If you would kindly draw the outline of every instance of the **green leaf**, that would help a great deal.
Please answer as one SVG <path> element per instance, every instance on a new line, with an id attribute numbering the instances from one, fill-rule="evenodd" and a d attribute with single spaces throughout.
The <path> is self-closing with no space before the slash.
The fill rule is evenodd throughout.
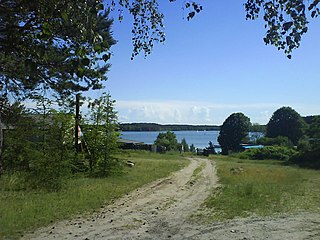
<path id="1" fill-rule="evenodd" d="M 111 56 L 111 54 L 104 54 L 102 57 L 102 58 L 105 62 L 109 60 Z"/>
<path id="2" fill-rule="evenodd" d="M 94 51 L 100 53 L 102 49 L 101 45 L 99 44 L 95 44 L 94 47 Z"/>
<path id="3" fill-rule="evenodd" d="M 84 76 L 84 69 L 80 67 L 79 66 L 77 73 L 76 73 L 79 78 L 80 76 L 80 78 Z"/>
<path id="4" fill-rule="evenodd" d="M 61 16 L 63 19 L 63 20 L 67 22 L 68 18 L 68 13 L 65 11 L 64 10 L 61 14 Z"/>

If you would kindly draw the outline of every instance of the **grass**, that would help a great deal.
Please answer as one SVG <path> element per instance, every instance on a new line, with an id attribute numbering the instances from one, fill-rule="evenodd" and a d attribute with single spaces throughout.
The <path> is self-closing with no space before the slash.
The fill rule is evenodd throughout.
<path id="1" fill-rule="evenodd" d="M 106 178 L 92 178 L 78 177 L 69 180 L 65 189 L 58 192 L 28 191 L 21 191 L 8 190 L 8 182 L 3 178 L 0 179 L 0 239 L 6 238 L 15 239 L 27 232 L 39 227 L 44 226 L 58 220 L 70 218 L 80 214 L 90 213 L 111 202 L 113 199 L 118 198 L 135 189 L 145 184 L 162 177 L 168 176 L 171 172 L 176 171 L 187 165 L 187 161 L 177 154 L 158 154 L 138 151 L 136 152 L 124 152 L 120 158 L 135 162 L 134 168 L 125 168 L 125 174 Z"/>
<path id="2" fill-rule="evenodd" d="M 221 156 L 215 156 L 211 158 L 216 161 L 219 180 L 221 185 L 205 202 L 205 206 L 211 209 L 210 219 L 216 221 L 220 221 L 237 217 L 246 217 L 254 215 L 265 216 L 269 216 L 275 214 L 283 214 L 294 213 L 300 211 L 320 212 L 320 171 L 302 169 L 289 166 L 282 166 L 281 162 L 269 160 L 263 161 L 243 160 Z"/>

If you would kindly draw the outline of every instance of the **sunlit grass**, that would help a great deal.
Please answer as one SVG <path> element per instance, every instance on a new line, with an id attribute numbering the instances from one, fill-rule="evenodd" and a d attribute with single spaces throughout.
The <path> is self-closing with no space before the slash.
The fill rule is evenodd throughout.
<path id="1" fill-rule="evenodd" d="M 217 170 L 221 185 L 207 200 L 205 205 L 212 210 L 211 218 L 215 220 L 220 220 L 231 219 L 237 217 L 245 217 L 253 215 L 268 216 L 267 215 L 293 213 L 299 211 L 320 211 L 320 171 L 307 170 L 288 166 L 282 166 L 280 162 L 274 161 L 262 161 L 242 160 L 220 156 L 213 157 L 217 164 Z"/>
<path id="2" fill-rule="evenodd" d="M 104 179 L 79 177 L 69 180 L 65 189 L 58 192 L 28 191 L 19 191 L 7 190 L 6 182 L 0 178 L 0 239 L 5 238 L 16 238 L 25 232 L 61 219 L 69 218 L 78 214 L 89 213 L 101 207 L 102 205 L 110 203 L 113 199 L 118 198 L 135 189 L 145 184 L 162 177 L 168 176 L 171 172 L 176 171 L 187 165 L 188 161 L 184 159 L 177 154 L 158 154 L 147 152 L 135 151 L 137 152 L 123 152 L 120 157 L 125 160 L 130 160 L 136 163 L 133 168 L 125 168 L 125 172 L 123 175 L 113 176 Z"/>

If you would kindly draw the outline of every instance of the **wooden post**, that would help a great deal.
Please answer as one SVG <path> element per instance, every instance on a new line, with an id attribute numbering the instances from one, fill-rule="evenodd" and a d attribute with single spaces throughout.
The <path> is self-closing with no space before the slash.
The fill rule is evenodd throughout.
<path id="1" fill-rule="evenodd" d="M 75 122 L 75 147 L 76 153 L 79 153 L 79 147 L 80 147 L 78 142 L 79 140 L 79 131 L 78 133 L 79 129 L 80 115 L 80 94 L 78 94 L 80 93 L 76 94 L 76 105 Z"/>

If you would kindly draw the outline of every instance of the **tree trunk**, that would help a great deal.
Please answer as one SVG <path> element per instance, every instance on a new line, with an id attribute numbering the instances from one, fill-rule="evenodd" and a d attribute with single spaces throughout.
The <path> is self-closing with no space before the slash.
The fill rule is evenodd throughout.
<path id="1" fill-rule="evenodd" d="M 79 153 L 80 152 L 79 145 L 80 147 L 79 142 L 79 129 L 80 113 L 80 94 L 76 94 L 76 105 L 75 122 L 75 147 L 76 153 Z"/>
<path id="2" fill-rule="evenodd" d="M 0 111 L 0 178 L 3 172 L 3 162 L 2 158 L 3 146 L 3 138 L 4 140 L 3 133 L 2 125 L 1 116 L 1 108 Z"/>

